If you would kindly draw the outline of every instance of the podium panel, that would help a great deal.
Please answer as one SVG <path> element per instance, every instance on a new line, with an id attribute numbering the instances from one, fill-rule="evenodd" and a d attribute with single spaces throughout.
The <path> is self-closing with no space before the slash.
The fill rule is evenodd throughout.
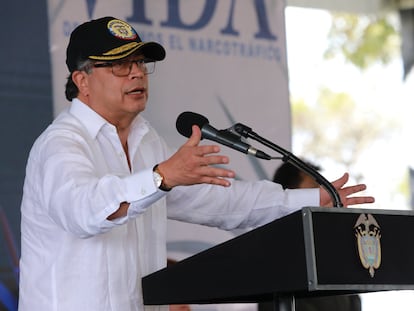
<path id="1" fill-rule="evenodd" d="M 327 212 L 323 210 L 309 210 L 310 215 L 309 224 L 308 235 L 304 237 L 310 241 L 305 245 L 309 245 L 308 268 L 309 290 L 351 290 L 358 291 L 410 289 L 414 289 L 414 268 L 410 267 L 414 259 L 414 248 L 409 246 L 414 236 L 414 218 L 412 212 L 380 210 L 355 210 L 350 208 Z M 356 234 L 354 228 L 358 219 L 360 215 L 372 215 L 379 227 L 380 234 L 379 238 L 380 248 L 379 253 L 381 261 L 378 269 L 374 269 L 374 274 L 371 278 L 369 271 L 363 267 L 359 255 Z"/>
<path id="2" fill-rule="evenodd" d="M 414 214 L 410 211 L 381 210 L 349 208 L 332 208 L 306 207 L 301 210 L 269 223 L 179 262 L 172 266 L 153 273 L 142 279 L 144 304 L 153 305 L 184 303 L 221 303 L 273 301 L 276 296 L 288 296 L 301 297 L 346 294 L 386 290 L 414 289 L 414 248 L 412 247 L 414 235 Z"/>

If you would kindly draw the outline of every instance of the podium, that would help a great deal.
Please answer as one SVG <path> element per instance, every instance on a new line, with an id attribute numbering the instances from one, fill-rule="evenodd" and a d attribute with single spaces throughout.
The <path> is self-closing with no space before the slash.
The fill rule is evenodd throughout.
<path id="1" fill-rule="evenodd" d="M 257 228 L 188 258 L 173 265 L 146 276 L 142 279 L 144 304 L 148 305 L 265 302 L 274 301 L 276 309 L 294 310 L 294 298 L 353 294 L 377 291 L 414 289 L 414 212 L 407 211 L 349 208 L 333 208 L 308 207 Z"/>

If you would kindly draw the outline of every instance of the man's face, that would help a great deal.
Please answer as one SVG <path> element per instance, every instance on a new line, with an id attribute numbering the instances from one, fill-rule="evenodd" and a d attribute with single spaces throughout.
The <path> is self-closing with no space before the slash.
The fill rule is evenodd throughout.
<path id="1" fill-rule="evenodd" d="M 148 78 L 143 68 L 138 64 L 130 61 L 140 60 L 144 57 L 139 55 L 134 55 L 122 60 L 121 66 L 130 66 L 131 70 L 129 74 L 121 76 L 117 76 L 113 72 L 117 73 L 116 68 L 119 68 L 119 64 L 114 68 L 106 66 L 104 67 L 93 67 L 91 73 L 87 75 L 88 95 L 85 103 L 89 105 L 94 110 L 111 123 L 115 124 L 124 118 L 129 118 L 134 117 L 145 109 L 148 98 Z M 95 64 L 102 64 L 102 62 L 98 62 Z"/>

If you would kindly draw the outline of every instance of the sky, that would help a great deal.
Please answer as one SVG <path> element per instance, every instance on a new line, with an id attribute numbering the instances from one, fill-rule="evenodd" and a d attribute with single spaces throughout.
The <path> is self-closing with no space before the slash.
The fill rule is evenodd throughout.
<path id="1" fill-rule="evenodd" d="M 318 95 L 318 88 L 322 86 L 328 87 L 334 91 L 350 93 L 360 107 L 362 113 L 376 112 L 380 115 L 394 118 L 402 127 L 397 136 L 390 140 L 380 139 L 372 144 L 358 164 L 365 177 L 365 182 L 368 187 L 367 194 L 372 195 L 376 198 L 376 202 L 370 207 L 384 209 L 409 209 L 409 198 L 403 196 L 398 193 L 397 187 L 407 176 L 408 167 L 414 167 L 414 148 L 410 142 L 414 132 L 414 123 L 411 118 L 414 114 L 412 102 L 414 98 L 414 78 L 412 73 L 403 81 L 402 61 L 398 59 L 388 66 L 377 66 L 363 73 L 351 65 L 338 61 L 327 61 L 323 59 L 323 53 L 327 46 L 327 36 L 330 25 L 330 18 L 327 12 L 321 10 L 287 7 L 286 12 L 286 33 L 289 76 L 289 86 L 291 96 L 304 99 L 308 103 L 315 103 Z M 391 291 L 366 294 L 362 295 L 363 311 L 413 310 L 414 301 L 414 291 Z M 330 180 L 338 178 L 342 173 L 337 166 L 324 166 L 324 175 Z M 295 137 L 293 128 L 293 151 L 295 154 Z"/>

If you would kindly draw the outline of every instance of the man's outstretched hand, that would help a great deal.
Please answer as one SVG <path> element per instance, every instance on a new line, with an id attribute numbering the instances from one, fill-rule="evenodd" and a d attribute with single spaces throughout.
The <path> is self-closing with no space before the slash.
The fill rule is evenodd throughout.
<path id="1" fill-rule="evenodd" d="M 219 185 L 227 187 L 230 186 L 230 181 L 226 178 L 235 178 L 235 173 L 231 170 L 213 166 L 219 164 L 229 164 L 229 157 L 219 154 L 221 148 L 217 145 L 199 145 L 201 138 L 201 129 L 197 126 L 193 126 L 191 135 L 184 145 L 181 146 L 175 154 L 165 161 L 159 164 L 159 169 L 163 174 L 165 178 L 165 184 L 171 188 L 180 185 L 188 185 L 205 183 Z"/>
<path id="2" fill-rule="evenodd" d="M 349 175 L 350 174 L 346 173 L 341 177 L 331 183 L 337 190 L 341 200 L 345 207 L 352 205 L 372 203 L 376 201 L 373 196 L 350 196 L 359 192 L 363 191 L 367 188 L 365 184 L 359 184 L 351 186 L 345 186 L 349 179 Z M 321 187 L 320 190 L 320 205 L 326 207 L 332 207 L 333 203 L 330 195 L 325 189 Z"/>

